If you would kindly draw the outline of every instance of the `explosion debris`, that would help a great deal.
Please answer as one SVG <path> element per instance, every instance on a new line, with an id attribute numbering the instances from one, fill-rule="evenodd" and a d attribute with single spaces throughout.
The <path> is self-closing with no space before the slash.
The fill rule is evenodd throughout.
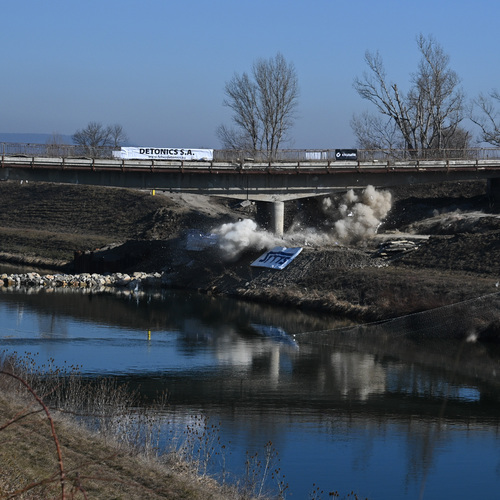
<path id="1" fill-rule="evenodd" d="M 258 229 L 256 223 L 250 219 L 244 219 L 237 222 L 224 224 L 212 232 L 218 236 L 218 245 L 226 259 L 232 260 L 236 259 L 241 253 L 247 250 L 256 250 L 258 251 L 271 248 L 276 245 L 276 241 L 281 241 L 270 233 Z"/>
<path id="2" fill-rule="evenodd" d="M 391 193 L 387 191 L 376 191 L 374 187 L 370 185 L 358 196 L 353 190 L 348 191 L 342 198 L 338 206 L 335 206 L 330 197 L 323 200 L 323 210 L 330 218 L 335 220 L 332 237 L 333 236 L 343 243 L 357 243 L 376 234 L 378 228 L 383 220 L 391 209 L 392 199 Z"/>
<path id="3" fill-rule="evenodd" d="M 375 255 L 384 259 L 391 260 L 402 256 L 403 255 L 416 250 L 420 247 L 417 242 L 409 240 L 392 240 L 381 243 L 378 250 Z"/>
<path id="4" fill-rule="evenodd" d="M 224 224 L 212 232 L 218 236 L 218 246 L 226 259 L 233 260 L 246 250 L 267 250 L 275 246 L 329 246 L 333 245 L 358 243 L 375 235 L 380 224 L 391 208 L 391 193 L 387 191 L 377 191 L 373 186 L 369 186 L 358 195 L 352 190 L 348 191 L 337 204 L 329 197 L 322 200 L 322 208 L 332 223 L 327 228 L 321 231 L 313 228 L 302 228 L 298 231 L 291 231 L 285 234 L 282 238 L 278 238 L 271 233 L 258 229 L 257 225 L 252 219 L 245 219 L 237 222 Z"/>

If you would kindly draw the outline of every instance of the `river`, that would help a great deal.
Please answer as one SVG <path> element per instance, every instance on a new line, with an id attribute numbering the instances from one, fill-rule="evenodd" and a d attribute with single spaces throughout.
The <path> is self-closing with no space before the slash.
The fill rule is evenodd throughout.
<path id="1" fill-rule="evenodd" d="M 380 325 L 358 330 L 345 321 L 314 314 L 177 291 L 119 295 L 70 291 L 16 291 L 3 289 L 0 294 L 0 347 L 7 352 L 28 353 L 41 365 L 52 359 L 57 366 L 79 366 L 81 373 L 92 377 L 112 375 L 129 381 L 147 396 L 166 389 L 170 402 L 165 414 L 165 426 L 191 425 L 201 418 L 216 423 L 217 438 L 224 444 L 224 472 L 231 481 L 245 475 L 245 462 L 257 453 L 262 459 L 269 450 L 279 480 L 286 488 L 286 498 L 330 498 L 327 492 L 338 491 L 341 498 L 353 491 L 361 498 L 378 499 L 498 498 L 500 487 L 500 383 L 500 349 L 494 344 L 427 339 L 394 328 L 380 336 Z M 279 488 L 271 477 L 265 485 L 276 493 Z"/>

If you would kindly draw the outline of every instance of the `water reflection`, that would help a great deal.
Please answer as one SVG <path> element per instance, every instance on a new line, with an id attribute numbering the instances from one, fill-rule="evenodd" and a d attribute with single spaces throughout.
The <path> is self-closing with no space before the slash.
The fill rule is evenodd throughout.
<path id="1" fill-rule="evenodd" d="M 447 498 L 459 495 L 491 499 L 500 486 L 498 445 L 500 356 L 497 345 L 465 342 L 458 339 L 432 340 L 402 334 L 395 323 L 388 329 L 379 324 L 363 330 L 350 323 L 313 314 L 178 292 L 113 295 L 65 291 L 20 293 L 4 290 L 0 295 L 0 338 L 3 349 L 36 352 L 70 364 L 82 365 L 83 373 L 117 375 L 140 389 L 146 401 L 166 389 L 170 399 L 169 417 L 184 423 L 200 413 L 211 415 L 222 422 L 222 438 L 236 447 L 235 455 L 256 449 L 271 439 L 281 454 L 282 468 L 286 469 L 295 498 L 305 498 L 313 482 L 348 493 L 355 487 L 359 493 L 372 498 L 417 498 L 422 488 L 426 498 Z M 484 464 L 478 472 L 476 462 Z"/>
<path id="2" fill-rule="evenodd" d="M 166 292 L 137 295 L 84 294 L 69 290 L 53 292 L 24 293 L 4 290 L 0 295 L 3 304 L 16 321 L 3 320 L 4 345 L 54 346 L 59 357 L 65 355 L 78 361 L 88 372 L 143 375 L 159 377 L 180 376 L 175 385 L 196 370 L 205 370 L 203 380 L 197 381 L 196 387 L 182 392 L 201 401 L 218 399 L 211 389 L 214 383 L 224 396 L 254 393 L 250 388 L 258 386 L 258 395 L 276 391 L 279 381 L 279 394 L 275 394 L 276 404 L 286 405 L 289 398 L 296 405 L 324 406 L 335 400 L 364 405 L 372 400 L 375 409 L 378 394 L 395 394 L 405 398 L 405 405 L 410 407 L 422 397 L 428 402 L 444 399 L 470 405 L 496 392 L 500 377 L 498 348 L 494 345 L 448 340 L 423 341 L 386 335 L 377 324 L 377 334 L 361 331 L 347 322 L 305 313 L 181 292 Z M 236 376 L 226 377 L 229 369 Z"/>

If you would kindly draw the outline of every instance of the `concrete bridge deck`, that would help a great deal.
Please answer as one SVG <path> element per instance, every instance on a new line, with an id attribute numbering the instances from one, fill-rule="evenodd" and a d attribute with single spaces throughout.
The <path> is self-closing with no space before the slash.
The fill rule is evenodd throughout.
<path id="1" fill-rule="evenodd" d="M 137 160 L 110 158 L 87 158 L 2 155 L 0 162 L 0 180 L 35 181 L 94 185 L 161 190 L 273 202 L 273 218 L 275 231 L 279 234 L 283 231 L 283 201 L 301 198 L 326 195 L 334 191 L 365 187 L 371 185 L 380 188 L 406 184 L 487 179 L 491 194 L 500 200 L 500 159 L 458 159 L 397 161 L 392 160 L 345 161 L 323 160 L 259 162 L 153 160 Z"/>
<path id="2" fill-rule="evenodd" d="M 336 189 L 357 188 L 366 186 L 387 187 L 404 184 L 463 180 L 500 178 L 500 159 L 466 160 L 360 161 L 315 161 L 243 162 L 156 160 L 139 160 L 51 157 L 2 156 L 0 162 L 0 179 L 41 181 L 112 186 L 190 192 L 201 194 L 257 199 L 265 201 L 276 201 L 328 194 Z"/>

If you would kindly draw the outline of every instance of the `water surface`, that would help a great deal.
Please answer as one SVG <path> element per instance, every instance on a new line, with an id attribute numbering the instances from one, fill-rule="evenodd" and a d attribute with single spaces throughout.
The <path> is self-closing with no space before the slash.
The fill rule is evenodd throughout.
<path id="1" fill-rule="evenodd" d="M 266 443 L 271 442 L 280 478 L 288 484 L 287 498 L 307 498 L 317 485 L 326 493 L 337 489 L 343 496 L 354 490 L 361 498 L 380 499 L 497 498 L 500 485 L 499 410 L 499 353 L 496 345 L 419 338 L 394 326 L 384 332 L 379 325 L 363 329 L 349 328 L 351 323 L 313 314 L 181 292 L 169 292 L 121 296 L 66 291 L 16 292 L 4 290 L 0 295 L 0 346 L 8 352 L 31 353 L 41 365 L 51 358 L 56 365 L 79 365 L 83 374 L 91 376 L 115 375 L 139 387 L 146 398 L 167 389 L 170 403 L 165 419 L 172 426 L 192 425 L 200 415 L 218 423 L 218 436 L 226 445 L 225 469 L 232 478 L 244 476 L 245 459 L 257 452 L 262 458 Z"/>

